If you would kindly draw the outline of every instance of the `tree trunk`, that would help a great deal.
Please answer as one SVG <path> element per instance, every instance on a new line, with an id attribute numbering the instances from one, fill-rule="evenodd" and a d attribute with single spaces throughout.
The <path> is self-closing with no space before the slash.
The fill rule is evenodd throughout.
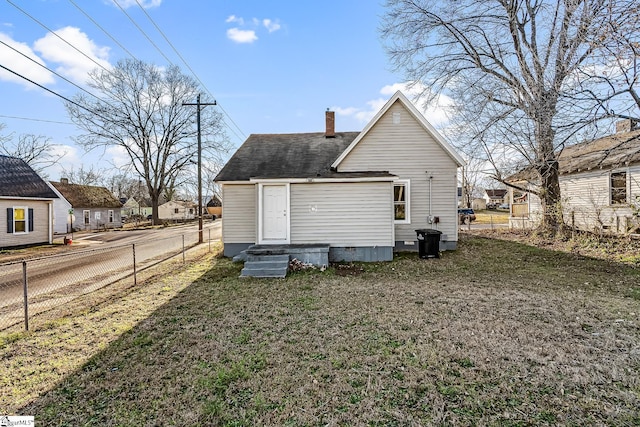
<path id="1" fill-rule="evenodd" d="M 559 229 L 562 222 L 561 199 L 559 180 L 559 163 L 554 146 L 555 132 L 552 123 L 552 119 L 555 114 L 555 106 L 557 98 L 551 93 L 546 93 L 542 95 L 542 102 L 534 115 L 535 128 L 534 135 L 537 147 L 535 168 L 539 174 L 541 187 L 540 197 L 543 214 L 541 226 L 542 232 L 554 235 Z"/>

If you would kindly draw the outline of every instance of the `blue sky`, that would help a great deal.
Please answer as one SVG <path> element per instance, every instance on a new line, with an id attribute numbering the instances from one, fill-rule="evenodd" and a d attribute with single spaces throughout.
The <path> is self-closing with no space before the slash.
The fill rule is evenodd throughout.
<path id="1" fill-rule="evenodd" d="M 172 62 L 188 73 L 190 67 L 226 113 L 227 132 L 232 143 L 237 148 L 250 133 L 318 132 L 324 129 L 324 111 L 328 108 L 336 110 L 336 131 L 361 130 L 380 107 L 404 82 L 401 75 L 392 73 L 377 30 L 384 10 L 380 2 L 373 0 L 277 1 L 183 0 L 88 0 L 6 0 L 0 3 L 0 42 L 0 63 L 67 97 L 72 96 L 79 90 L 53 74 L 18 55 L 8 45 L 80 85 L 86 80 L 86 73 L 98 63 L 108 66 L 131 54 L 140 59 L 162 66 Z M 69 121 L 59 98 L 0 69 L 0 122 L 6 125 L 2 135 L 32 133 L 49 137 L 67 153 L 62 165 L 67 168 L 107 166 L 109 161 L 123 162 L 118 150 L 85 154 L 71 139 L 77 130 Z M 427 111 L 427 117 L 436 127 L 443 118 Z M 52 179 L 58 179 L 60 167 L 45 171 Z M 156 24 L 180 55 L 176 53 L 155 26 Z M 136 28 L 141 27 L 153 44 Z"/>

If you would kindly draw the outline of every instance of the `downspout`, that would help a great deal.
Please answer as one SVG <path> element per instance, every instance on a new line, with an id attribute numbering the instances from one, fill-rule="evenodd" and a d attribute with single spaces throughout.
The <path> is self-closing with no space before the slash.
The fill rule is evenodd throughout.
<path id="1" fill-rule="evenodd" d="M 427 222 L 430 224 L 434 223 L 433 222 L 432 209 L 432 181 L 433 177 L 428 171 L 424 172 L 430 175 L 428 176 L 429 184 L 429 192 L 428 215 Z"/>

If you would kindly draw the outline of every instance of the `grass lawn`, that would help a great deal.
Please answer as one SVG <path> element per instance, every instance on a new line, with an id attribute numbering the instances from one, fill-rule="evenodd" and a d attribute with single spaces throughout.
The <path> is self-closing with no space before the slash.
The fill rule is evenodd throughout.
<path id="1" fill-rule="evenodd" d="M 238 279 L 241 266 L 209 255 L 188 266 L 168 266 L 137 289 L 123 287 L 115 296 L 93 301 L 90 309 L 76 309 L 30 333 L 0 334 L 0 413 L 35 415 L 37 426 L 259 425 L 576 425 L 640 425 L 640 273 L 633 266 L 528 246 L 521 243 L 464 235 L 457 251 L 445 253 L 441 259 L 419 260 L 415 254 L 404 254 L 389 263 L 360 264 L 293 273 L 284 280 Z"/>
<path id="2" fill-rule="evenodd" d="M 480 211 L 475 211 L 476 217 L 474 224 L 508 224 L 510 215 L 509 211 L 497 210 L 484 210 Z"/>

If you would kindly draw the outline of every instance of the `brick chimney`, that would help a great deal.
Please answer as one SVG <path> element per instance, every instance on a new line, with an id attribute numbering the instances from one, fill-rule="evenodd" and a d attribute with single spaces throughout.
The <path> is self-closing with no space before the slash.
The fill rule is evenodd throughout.
<path id="1" fill-rule="evenodd" d="M 60 183 L 63 184 L 67 184 L 68 186 L 69 182 L 68 178 L 60 178 Z"/>
<path id="2" fill-rule="evenodd" d="M 325 115 L 326 121 L 326 126 L 325 137 L 328 138 L 335 138 L 335 112 L 328 109 L 327 110 Z"/>

